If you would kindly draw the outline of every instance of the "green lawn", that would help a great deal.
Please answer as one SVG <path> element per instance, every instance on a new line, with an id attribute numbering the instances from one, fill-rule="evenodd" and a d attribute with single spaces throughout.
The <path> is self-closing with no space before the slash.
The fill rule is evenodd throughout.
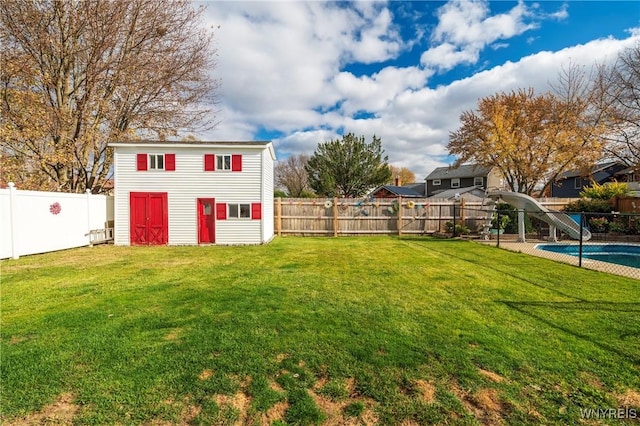
<path id="1" fill-rule="evenodd" d="M 280 238 L 265 246 L 233 247 L 127 247 L 97 246 L 1 262 L 1 418 L 3 425 L 23 421 L 86 424 L 405 424 L 573 424 L 581 422 L 581 410 L 625 407 L 640 410 L 640 281 L 600 273 L 464 241 L 417 238 Z"/>

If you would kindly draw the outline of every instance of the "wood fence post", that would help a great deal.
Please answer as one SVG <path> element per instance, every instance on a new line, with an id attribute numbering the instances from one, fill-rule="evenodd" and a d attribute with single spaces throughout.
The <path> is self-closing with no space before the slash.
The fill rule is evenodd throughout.
<path id="1" fill-rule="evenodd" d="M 281 197 L 277 197 L 276 208 L 276 231 L 278 236 L 282 236 L 282 202 Z"/>
<path id="2" fill-rule="evenodd" d="M 338 198 L 334 196 L 333 201 L 333 225 L 334 237 L 338 236 L 339 227 L 338 214 Z"/>
<path id="3" fill-rule="evenodd" d="M 402 228 L 403 224 L 402 215 L 403 210 L 402 205 L 402 197 L 398 195 L 397 200 L 398 204 L 397 219 L 398 237 L 402 235 Z"/>

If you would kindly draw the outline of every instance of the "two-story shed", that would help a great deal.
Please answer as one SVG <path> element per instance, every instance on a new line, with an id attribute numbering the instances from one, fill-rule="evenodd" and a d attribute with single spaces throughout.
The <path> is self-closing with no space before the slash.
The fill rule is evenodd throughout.
<path id="1" fill-rule="evenodd" d="M 121 245 L 165 245 L 226 244 L 257 244 L 269 242 L 274 237 L 274 169 L 275 153 L 271 142 L 208 142 L 132 141 L 109 144 L 114 148 L 114 243 Z"/>

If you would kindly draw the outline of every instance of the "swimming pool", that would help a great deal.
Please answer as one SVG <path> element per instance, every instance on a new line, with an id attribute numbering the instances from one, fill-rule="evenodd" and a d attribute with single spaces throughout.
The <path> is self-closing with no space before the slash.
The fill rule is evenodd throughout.
<path id="1" fill-rule="evenodd" d="M 583 247 L 583 258 L 585 258 L 627 266 L 640 268 L 640 245 L 622 244 L 585 244 Z M 541 250 L 578 257 L 580 248 L 575 244 L 539 244 L 535 247 Z"/>

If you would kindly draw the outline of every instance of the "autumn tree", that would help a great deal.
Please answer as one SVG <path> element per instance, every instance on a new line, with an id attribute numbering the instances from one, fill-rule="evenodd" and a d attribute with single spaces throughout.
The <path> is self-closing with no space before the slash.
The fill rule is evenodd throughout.
<path id="1" fill-rule="evenodd" d="M 606 66 L 599 66 L 593 85 L 593 92 L 594 106 L 605 113 L 607 129 L 605 135 L 606 143 L 605 148 L 608 156 L 617 158 L 636 169 L 640 168 L 640 42 L 633 47 L 624 50 L 613 64 Z"/>
<path id="2" fill-rule="evenodd" d="M 563 97 L 550 93 L 535 95 L 533 89 L 521 90 L 508 93 L 499 93 L 479 100 L 477 111 L 465 111 L 460 118 L 462 125 L 458 130 L 451 132 L 448 147 L 450 154 L 458 156 L 459 163 L 473 161 L 485 166 L 495 166 L 501 172 L 509 188 L 513 191 L 530 194 L 540 185 L 543 191 L 564 171 L 593 164 L 601 156 L 600 137 L 597 126 L 592 125 L 588 115 L 587 101 L 582 96 L 569 96 Z"/>
<path id="3" fill-rule="evenodd" d="M 291 197 L 298 198 L 307 196 L 311 193 L 308 178 L 307 172 L 305 168 L 309 159 L 309 155 L 300 154 L 288 157 L 286 160 L 280 161 L 275 165 L 275 177 L 276 185 L 286 189 L 287 194 Z"/>
<path id="4" fill-rule="evenodd" d="M 370 143 L 366 142 L 364 136 L 358 137 L 350 133 L 339 139 L 333 140 L 319 144 L 314 153 L 309 159 L 306 168 L 311 188 L 319 195 L 325 196 L 358 197 L 363 195 L 372 189 L 387 182 L 391 176 L 391 172 L 388 166 L 388 157 L 384 155 L 381 139 L 374 135 Z"/>
<path id="5" fill-rule="evenodd" d="M 164 138 L 177 136 L 180 130 L 201 130 L 215 127 L 211 107 L 215 102 L 217 82 L 209 76 L 215 65 L 215 52 L 212 48 L 212 32 L 202 26 L 202 8 L 195 9 L 186 1 L 162 0 L 12 0 L 0 3 L 0 143 L 0 164 L 5 181 L 13 180 L 24 189 L 43 189 L 74 192 L 100 191 L 111 170 L 112 156 L 107 142 L 136 138 Z"/>
<path id="6" fill-rule="evenodd" d="M 410 170 L 409 168 L 405 167 L 400 167 L 389 165 L 390 170 L 391 174 L 391 178 L 385 183 L 390 184 L 395 184 L 397 178 L 402 184 L 415 183 L 415 173 Z"/>

